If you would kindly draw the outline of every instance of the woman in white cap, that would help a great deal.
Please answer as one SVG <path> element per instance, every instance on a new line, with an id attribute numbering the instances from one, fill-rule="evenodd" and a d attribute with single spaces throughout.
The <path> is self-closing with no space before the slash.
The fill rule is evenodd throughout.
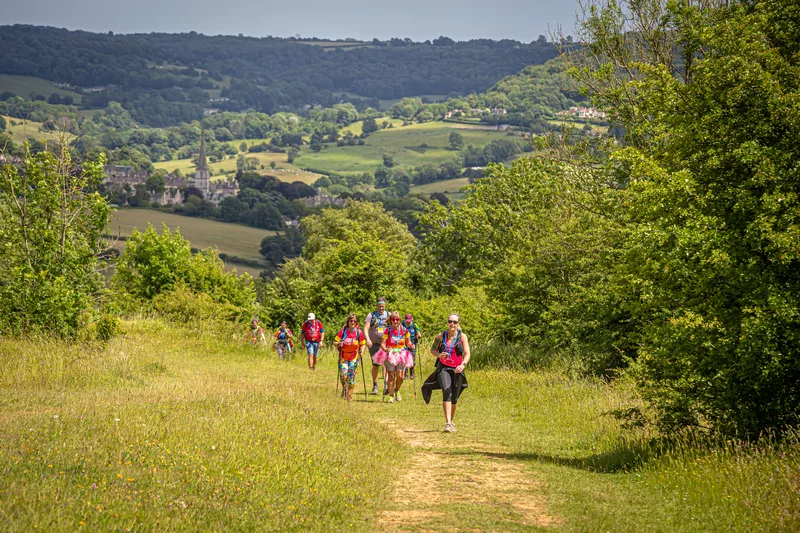
<path id="1" fill-rule="evenodd" d="M 309 313 L 306 321 L 303 325 L 301 330 L 306 344 L 306 348 L 308 355 L 308 365 L 310 370 L 315 370 L 319 348 L 324 339 L 324 328 L 322 323 L 316 317 L 314 313 Z"/>

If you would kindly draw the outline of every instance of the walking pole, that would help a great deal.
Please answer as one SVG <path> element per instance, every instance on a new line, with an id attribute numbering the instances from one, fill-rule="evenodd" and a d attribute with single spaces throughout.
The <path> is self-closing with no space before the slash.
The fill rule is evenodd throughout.
<path id="1" fill-rule="evenodd" d="M 414 383 L 414 398 L 416 401 L 417 395 L 417 388 L 416 384 L 417 380 L 416 379 L 418 372 L 417 373 L 418 368 L 415 368 L 416 364 L 416 357 L 413 357 L 412 360 L 413 364 L 412 369 L 414 371 L 414 375 L 412 376 L 412 380 Z"/>
<path id="2" fill-rule="evenodd" d="M 365 398 L 365 402 L 368 402 L 368 399 L 366 385 L 366 381 L 364 368 L 363 361 L 363 352 L 362 352 L 359 357 L 362 369 L 362 382 L 363 382 Z"/>

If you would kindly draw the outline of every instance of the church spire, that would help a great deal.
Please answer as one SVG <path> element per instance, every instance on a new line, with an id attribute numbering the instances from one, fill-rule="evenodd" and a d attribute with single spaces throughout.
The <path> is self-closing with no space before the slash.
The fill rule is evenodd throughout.
<path id="1" fill-rule="evenodd" d="M 205 143 L 204 136 L 204 128 L 201 131 L 201 140 L 199 156 L 197 170 L 208 170 L 206 159 Z"/>

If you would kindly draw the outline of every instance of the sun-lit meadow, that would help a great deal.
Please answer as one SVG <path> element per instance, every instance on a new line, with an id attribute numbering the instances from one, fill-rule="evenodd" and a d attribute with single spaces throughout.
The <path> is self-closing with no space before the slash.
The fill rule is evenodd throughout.
<path id="1" fill-rule="evenodd" d="M 232 531 L 367 530 L 371 512 L 390 489 L 376 473 L 391 451 L 378 426 L 333 401 L 332 392 L 313 382 L 296 366 L 288 370 L 265 350 L 237 343 L 236 332 L 223 328 L 191 329 L 151 320 L 124 323 L 124 334 L 106 346 L 80 348 L 57 342 L 0 340 L 0 469 L 0 517 L 5 531 L 58 531 L 114 529 L 124 531 Z"/>
<path id="2" fill-rule="evenodd" d="M 401 499 L 391 498 L 392 482 L 404 471 L 413 450 L 385 425 L 410 428 L 430 440 L 426 453 L 475 465 L 501 461 L 536 481 L 537 495 L 555 519 L 550 529 L 581 531 L 794 531 L 800 523 L 800 446 L 792 438 L 779 446 L 652 441 L 654 430 L 626 430 L 607 412 L 639 403 L 632 386 L 624 378 L 614 382 L 571 376 L 563 370 L 518 371 L 485 369 L 469 371 L 470 386 L 458 406 L 458 434 L 443 435 L 441 409 L 436 399 L 428 406 L 413 397 L 413 381 L 404 384 L 404 402 L 383 406 L 375 396 L 364 402 L 360 373 L 356 401 L 349 406 L 337 398 L 334 352 L 324 351 L 317 372 L 308 372 L 302 356 L 279 362 L 272 350 L 244 345 L 236 328 L 210 324 L 170 324 L 157 319 L 143 318 L 122 322 L 122 334 L 106 345 L 81 346 L 54 340 L 0 340 L 0 519 L 7 531 L 101 529 L 141 531 L 208 530 L 334 530 L 381 531 L 379 509 L 408 512 Z M 431 511 L 428 521 L 418 522 L 407 530 L 483 530 L 530 531 L 511 510 L 490 501 L 447 506 L 434 499 L 421 505 Z M 421 375 L 430 372 L 432 360 L 423 358 Z M 421 490 L 417 484 L 399 487 L 401 493 Z"/>
<path id="3" fill-rule="evenodd" d="M 508 138 L 507 133 L 465 125 L 440 122 L 430 122 L 381 130 L 370 135 L 363 146 L 345 146 L 339 147 L 332 144 L 317 153 L 305 148 L 295 160 L 295 165 L 305 168 L 319 169 L 341 173 L 351 173 L 372 172 L 383 163 L 383 155 L 393 156 L 395 164 L 400 167 L 415 167 L 427 164 L 439 164 L 454 158 L 456 154 L 450 149 L 449 136 L 451 132 L 456 131 L 462 135 L 465 143 L 481 147 L 496 139 Z"/>
<path id="4" fill-rule="evenodd" d="M 216 247 L 220 252 L 250 260 L 264 261 L 259 252 L 261 242 L 265 237 L 275 235 L 275 231 L 249 227 L 239 224 L 231 224 L 202 218 L 182 216 L 151 209 L 118 209 L 112 216 L 109 226 L 109 231 L 112 236 L 129 237 L 135 227 L 143 232 L 150 223 L 160 232 L 162 223 L 166 223 L 171 230 L 180 229 L 182 235 L 196 248 Z M 258 276 L 259 269 L 231 263 L 229 267 Z M 125 241 L 118 241 L 118 247 L 123 250 Z"/>
<path id="5" fill-rule="evenodd" d="M 47 132 L 40 131 L 43 124 L 44 123 L 17 118 L 4 115 L 0 115 L 6 120 L 6 130 L 11 136 L 14 141 L 18 143 L 24 143 L 27 139 L 32 138 L 39 140 L 45 140 L 48 136 Z"/>
<path id="6" fill-rule="evenodd" d="M 287 182 L 300 181 L 309 185 L 314 183 L 321 175 L 303 170 L 294 165 L 287 162 L 287 153 L 256 152 L 243 155 L 257 159 L 264 168 L 259 171 Z M 179 170 L 185 175 L 190 177 L 194 174 L 196 166 L 192 158 L 181 159 L 157 162 L 153 164 L 156 169 L 162 169 L 172 172 Z M 228 159 L 208 163 L 209 168 L 218 176 L 212 176 L 212 180 L 225 179 L 221 176 L 233 176 L 236 172 L 237 156 L 232 156 Z M 251 140 L 232 142 L 237 148 L 243 141 L 249 145 L 267 141 L 267 139 L 249 139 Z M 276 168 L 271 168 L 270 163 L 276 163 Z"/>

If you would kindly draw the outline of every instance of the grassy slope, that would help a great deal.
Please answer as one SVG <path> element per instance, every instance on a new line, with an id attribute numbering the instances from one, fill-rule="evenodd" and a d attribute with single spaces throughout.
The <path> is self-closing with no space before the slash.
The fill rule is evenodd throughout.
<path id="1" fill-rule="evenodd" d="M 43 140 L 47 138 L 47 133 L 40 131 L 40 129 L 44 123 L 25 120 L 4 115 L 0 115 L 6 120 L 6 131 L 10 133 L 15 142 L 22 143 L 29 138 L 32 137 L 38 140 Z M 13 120 L 17 125 L 12 125 Z"/>
<path id="2" fill-rule="evenodd" d="M 61 96 L 72 96 L 74 104 L 80 104 L 82 100 L 82 96 L 77 93 L 55 87 L 52 82 L 39 78 L 27 76 L 0 74 L 0 92 L 9 91 L 17 95 L 27 99 L 31 92 L 48 97 L 53 93 L 57 93 Z"/>
<path id="3" fill-rule="evenodd" d="M 264 260 L 259 253 L 261 240 L 266 236 L 275 235 L 274 231 L 253 228 L 237 224 L 224 223 L 206 219 L 182 216 L 149 209 L 120 209 L 115 212 L 110 225 L 111 235 L 130 236 L 134 227 L 142 231 L 146 229 L 148 221 L 160 231 L 162 222 L 166 223 L 170 229 L 180 228 L 182 234 L 196 248 L 216 247 L 222 252 L 247 259 Z M 240 265 L 230 264 L 238 270 L 258 274 L 257 270 L 247 268 Z"/>
<path id="4" fill-rule="evenodd" d="M 398 167 L 415 167 L 430 163 L 435 164 L 450 160 L 456 155 L 449 148 L 449 136 L 452 131 L 458 131 L 463 137 L 466 144 L 482 146 L 496 139 L 507 138 L 505 133 L 474 128 L 464 127 L 460 125 L 441 122 L 430 122 L 378 131 L 371 135 L 364 146 L 348 146 L 338 147 L 332 144 L 317 153 L 304 149 L 294 163 L 300 167 L 321 169 L 344 173 L 372 172 L 382 164 L 384 154 L 391 155 Z M 429 147 L 425 149 L 418 148 L 424 143 Z"/>
<path id="5" fill-rule="evenodd" d="M 246 157 L 256 157 L 265 168 L 261 171 L 287 182 L 300 181 L 312 185 L 321 175 L 304 171 L 287 162 L 287 153 L 275 153 L 261 152 L 259 153 L 246 153 Z M 153 163 L 156 169 L 165 169 L 171 173 L 178 169 L 186 176 L 194 175 L 195 165 L 191 159 L 180 159 Z M 222 161 L 209 163 L 208 167 L 217 173 L 223 173 L 227 175 L 232 175 L 236 173 L 236 162 L 238 155 Z M 251 139 L 243 141 L 250 145 L 266 141 L 266 139 Z M 242 140 L 229 143 L 238 148 Z M 270 164 L 273 160 L 276 164 L 276 169 L 271 169 Z"/>
<path id="6" fill-rule="evenodd" d="M 4 414 L 0 419 L 0 517 L 5 531 L 74 531 L 85 525 L 89 530 L 170 531 L 305 531 L 361 530 L 388 489 L 376 473 L 390 451 L 374 444 L 383 441 L 378 426 L 333 402 L 331 389 L 305 383 L 306 374 L 296 365 L 289 373 L 264 352 L 240 345 L 224 334 L 199 334 L 151 321 L 128 323 L 125 334 L 103 349 L 84 351 L 58 344 L 20 343 L 0 339 L 0 402 Z M 10 357 L 22 349 L 30 358 Z M 362 457 L 356 450 L 369 450 Z"/>
<path id="7" fill-rule="evenodd" d="M 402 530 L 480 530 L 531 531 L 513 507 L 491 499 L 444 505 L 440 502 L 476 483 L 471 476 L 483 468 L 500 464 L 533 480 L 538 493 L 517 492 L 517 500 L 536 499 L 553 519 L 549 529 L 572 531 L 713 531 L 796 530 L 800 526 L 799 445 L 765 453 L 729 446 L 652 457 L 642 451 L 648 435 L 624 432 L 606 411 L 636 402 L 629 387 L 546 372 L 526 373 L 470 370 L 470 387 L 459 404 L 456 435 L 443 435 L 438 392 L 429 406 L 412 399 L 411 382 L 404 387 L 405 401 L 391 406 L 358 400 L 348 407 L 334 397 L 334 355 L 325 351 L 316 373 L 307 371 L 302 360 L 279 363 L 271 353 L 241 346 L 233 333 L 211 328 L 202 334 L 148 320 L 126 323 L 125 334 L 105 348 L 83 349 L 52 342 L 22 342 L 0 339 L 0 518 L 8 530 L 75 530 L 84 522 L 91 529 L 182 530 L 386 530 L 378 511 L 386 509 L 402 519 L 405 513 L 428 510 Z M 443 481 L 445 493 L 409 507 L 402 495 L 417 493 L 434 481 L 426 471 L 445 460 L 470 467 Z M 396 426 L 426 442 L 430 464 L 417 464 L 416 482 L 400 485 L 390 498 L 391 480 L 406 472 L 410 455 L 420 453 L 385 424 Z"/>

